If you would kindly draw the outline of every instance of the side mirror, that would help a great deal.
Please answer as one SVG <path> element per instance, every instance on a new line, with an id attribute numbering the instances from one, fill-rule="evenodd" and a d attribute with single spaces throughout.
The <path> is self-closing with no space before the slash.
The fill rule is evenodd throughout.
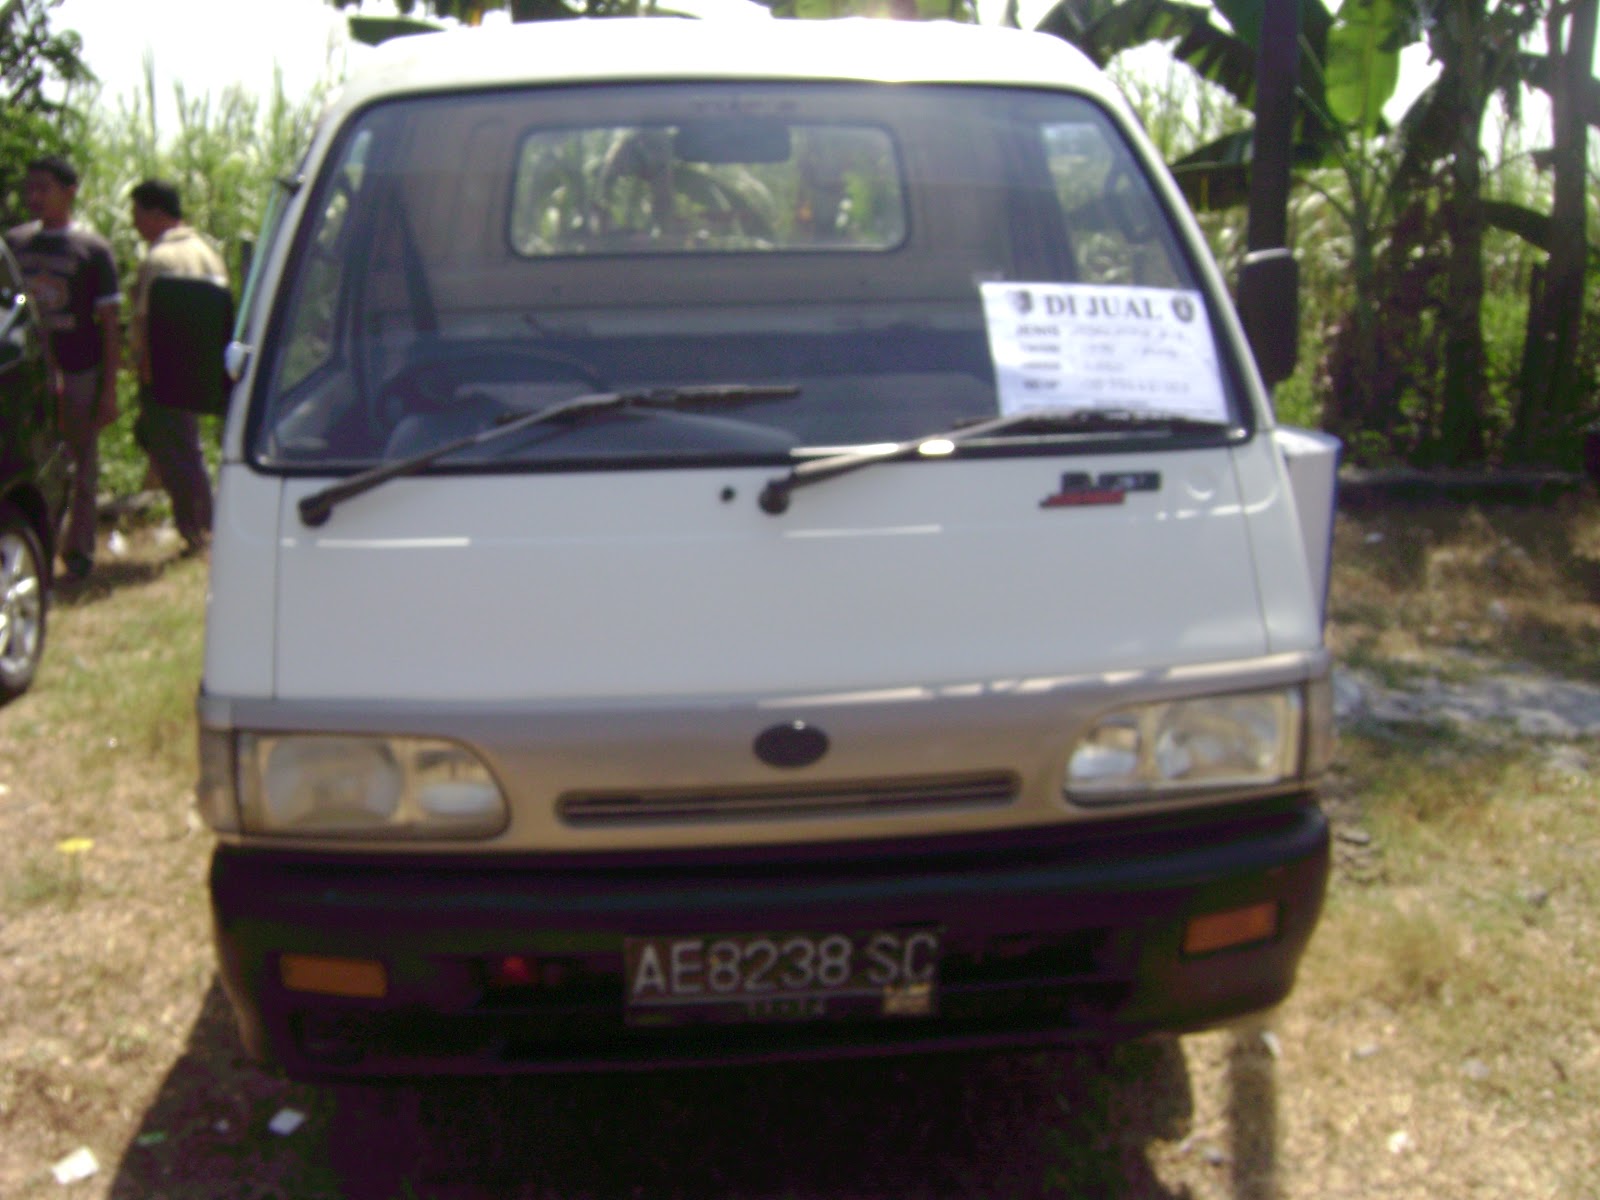
<path id="1" fill-rule="evenodd" d="M 1236 305 L 1261 376 L 1269 388 L 1289 377 L 1294 371 L 1298 358 L 1299 314 L 1298 265 L 1290 249 L 1280 248 L 1251 251 L 1246 255 L 1238 280 Z"/>

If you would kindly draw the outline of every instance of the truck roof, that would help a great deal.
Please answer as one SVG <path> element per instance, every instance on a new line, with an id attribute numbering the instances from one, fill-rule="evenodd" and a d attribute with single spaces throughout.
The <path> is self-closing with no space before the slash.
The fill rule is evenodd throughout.
<path id="1" fill-rule="evenodd" d="M 384 96 L 425 91 L 551 83 L 696 80 L 827 80 L 1065 87 L 1091 92 L 1120 106 L 1120 96 L 1082 53 L 1054 36 L 996 27 L 854 18 L 831 20 L 729 19 L 695 20 L 657 17 L 561 20 L 457 29 L 394 39 L 383 44 L 351 75 L 331 107 L 342 111 Z"/>

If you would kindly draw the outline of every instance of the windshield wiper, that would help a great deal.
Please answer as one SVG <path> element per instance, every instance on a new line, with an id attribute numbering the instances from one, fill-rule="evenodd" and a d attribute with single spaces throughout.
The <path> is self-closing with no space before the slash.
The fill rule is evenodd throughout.
<path id="1" fill-rule="evenodd" d="M 902 442 L 856 450 L 805 462 L 793 467 L 788 475 L 770 480 L 757 498 L 762 511 L 775 516 L 787 511 L 794 490 L 880 462 L 891 461 L 920 453 L 929 456 L 944 455 L 956 444 L 1002 434 L 1110 433 L 1129 432 L 1160 434 L 1221 433 L 1234 427 L 1230 424 L 1173 413 L 1127 409 L 1075 409 L 1020 412 L 967 424 L 946 432 L 927 434 Z"/>
<path id="2" fill-rule="evenodd" d="M 601 412 L 625 408 L 677 409 L 699 404 L 734 404 L 793 398 L 801 391 L 797 386 L 728 384 L 584 394 L 523 415 L 511 415 L 484 429 L 396 461 L 379 464 L 302 498 L 297 504 L 302 523 L 311 528 L 324 524 L 335 506 L 395 478 L 410 475 L 460 450 L 493 442 L 537 425 L 567 419 L 580 419 Z"/>

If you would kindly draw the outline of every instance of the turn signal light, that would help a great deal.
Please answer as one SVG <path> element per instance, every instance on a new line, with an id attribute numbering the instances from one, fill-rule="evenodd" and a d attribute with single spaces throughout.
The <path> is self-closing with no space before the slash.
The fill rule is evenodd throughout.
<path id="1" fill-rule="evenodd" d="M 384 997 L 387 992 L 387 976 L 383 964 L 376 960 L 293 954 L 285 954 L 280 959 L 280 977 L 284 986 L 290 990 L 328 995 L 375 999 Z"/>
<path id="2" fill-rule="evenodd" d="M 1265 902 L 1256 905 L 1199 916 L 1191 919 L 1186 925 L 1182 948 L 1186 955 L 1201 955 L 1269 939 L 1276 934 L 1278 926 L 1278 906 L 1276 902 Z"/>

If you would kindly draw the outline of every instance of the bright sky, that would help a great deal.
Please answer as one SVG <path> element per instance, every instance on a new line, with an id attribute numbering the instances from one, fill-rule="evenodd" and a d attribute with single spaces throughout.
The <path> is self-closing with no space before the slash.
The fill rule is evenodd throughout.
<path id="1" fill-rule="evenodd" d="M 85 60 L 100 78 L 106 98 L 113 101 L 143 87 L 145 55 L 153 58 L 158 97 L 163 105 L 169 103 L 174 83 L 181 82 L 189 95 L 215 91 L 235 82 L 263 95 L 270 92 L 275 64 L 281 67 L 291 97 L 312 87 L 320 79 L 341 73 L 349 46 L 346 16 L 322 0 L 65 0 L 51 12 L 51 29 L 77 31 L 83 39 Z"/>
<path id="2" fill-rule="evenodd" d="M 339 77 L 370 48 L 349 40 L 348 16 L 357 9 L 339 10 L 325 0 L 63 0 L 50 14 L 52 30 L 74 30 L 82 36 L 84 59 L 100 79 L 110 103 L 144 86 L 144 58 L 148 53 L 154 62 L 159 103 L 170 108 L 173 83 L 181 83 L 188 95 L 217 91 L 236 82 L 260 94 L 270 94 L 275 67 L 281 70 L 291 100 L 323 80 Z M 742 0 L 663 0 L 682 11 L 767 17 L 766 11 Z M 375 14 L 396 12 L 392 0 L 362 0 L 361 11 Z M 499 14 L 490 14 L 485 20 L 505 19 Z"/>

